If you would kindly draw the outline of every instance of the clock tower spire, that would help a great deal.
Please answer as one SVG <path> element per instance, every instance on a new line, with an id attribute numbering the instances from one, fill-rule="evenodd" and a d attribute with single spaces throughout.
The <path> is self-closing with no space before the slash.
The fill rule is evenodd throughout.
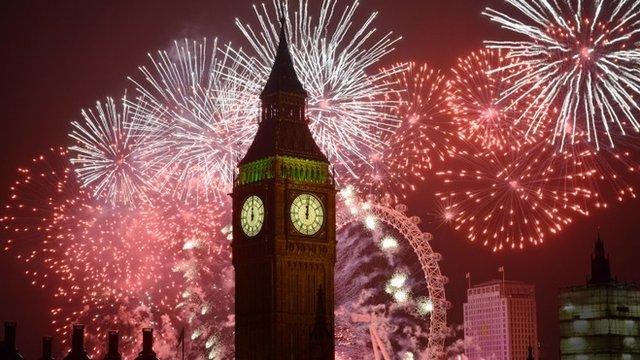
<path id="1" fill-rule="evenodd" d="M 306 114 L 306 92 L 296 73 L 287 40 L 285 21 L 282 17 L 277 51 L 270 75 L 260 96 L 262 108 L 260 123 L 254 140 L 240 163 L 233 190 L 233 262 L 235 270 L 235 320 L 236 324 L 235 343 L 236 359 L 333 359 L 334 350 L 333 287 L 336 242 L 335 237 L 335 185 L 329 170 L 329 162 L 314 140 L 308 125 Z"/>

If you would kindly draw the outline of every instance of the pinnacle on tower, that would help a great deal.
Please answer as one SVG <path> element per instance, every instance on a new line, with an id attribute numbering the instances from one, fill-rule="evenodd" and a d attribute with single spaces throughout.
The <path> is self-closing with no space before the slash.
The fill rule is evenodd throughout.
<path id="1" fill-rule="evenodd" d="M 0 359 L 5 360 L 21 360 L 23 359 L 22 355 L 18 351 L 16 345 L 16 334 L 17 322 L 4 322 L 4 339 L 2 343 L 0 343 Z"/>
<path id="2" fill-rule="evenodd" d="M 533 353 L 533 348 L 530 344 L 527 349 L 528 351 L 527 360 L 535 360 Z"/>
<path id="3" fill-rule="evenodd" d="M 605 253 L 604 244 L 600 237 L 600 233 L 598 232 L 597 240 L 596 240 L 594 248 L 594 253 L 591 259 L 591 279 L 587 282 L 590 284 L 605 284 L 613 282 L 610 270 L 610 265 L 608 257 L 606 257 Z"/>
<path id="4" fill-rule="evenodd" d="M 326 359 L 331 351 L 329 344 L 331 335 L 326 326 L 326 307 L 324 290 L 321 285 L 316 292 L 316 307 L 315 322 L 310 335 L 311 341 L 312 359 Z"/>
<path id="5" fill-rule="evenodd" d="M 313 336 L 321 338 L 325 336 L 329 333 L 326 328 L 326 324 L 325 297 L 324 290 L 321 285 L 317 290 L 316 297 L 316 311 L 315 322 L 313 330 Z"/>
<path id="6" fill-rule="evenodd" d="M 285 92 L 291 94 L 296 94 L 306 99 L 307 94 L 297 76 L 289 49 L 286 33 L 286 21 L 284 15 L 281 13 L 280 24 L 279 42 L 273 66 L 271 72 L 264 88 L 261 94 L 261 100 L 267 96 L 279 92 Z"/>
<path id="7" fill-rule="evenodd" d="M 9 350 L 14 350 L 16 347 L 16 331 L 17 323 L 15 322 L 5 322 L 4 325 L 4 333 L 3 348 Z"/>

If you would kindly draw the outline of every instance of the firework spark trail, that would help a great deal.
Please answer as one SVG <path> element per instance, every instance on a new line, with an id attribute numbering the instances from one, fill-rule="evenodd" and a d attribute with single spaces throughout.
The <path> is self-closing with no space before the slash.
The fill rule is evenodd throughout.
<path id="1" fill-rule="evenodd" d="M 54 317 L 59 323 L 82 322 L 92 324 L 93 328 L 88 336 L 96 354 L 100 354 L 100 346 L 104 341 L 104 332 L 101 328 L 118 327 L 124 337 L 132 340 L 122 351 L 132 356 L 137 349 L 132 341 L 137 338 L 141 327 L 165 328 L 158 341 L 158 347 L 166 349 L 161 358 L 174 357 L 176 334 L 182 325 L 190 330 L 190 354 L 214 353 L 225 354 L 232 350 L 229 340 L 233 329 L 226 324 L 232 305 L 232 276 L 228 243 L 215 238 L 218 229 L 219 217 L 225 212 L 201 204 L 198 209 L 176 207 L 171 204 L 155 204 L 150 213 L 136 213 L 125 217 L 131 219 L 123 225 L 122 220 L 104 225 L 97 229 L 95 225 L 81 229 L 98 238 L 99 246 L 116 254 L 112 259 L 94 247 L 83 251 L 88 255 L 79 259 L 74 255 L 65 255 L 61 262 L 72 263 L 82 263 L 84 269 L 71 269 L 74 278 L 71 284 L 96 284 L 76 294 L 65 293 L 60 295 L 75 301 L 80 300 L 80 304 L 74 307 L 65 306 L 55 309 Z M 98 269 L 91 257 L 102 255 L 104 269 Z M 126 245 L 113 243 L 115 239 L 121 239 Z M 217 299 L 215 308 L 211 303 L 211 299 Z M 225 347 L 218 342 L 226 340 Z"/>
<path id="2" fill-rule="evenodd" d="M 500 101 L 501 94 L 511 86 L 508 79 L 513 71 L 514 61 L 505 58 L 500 50 L 481 49 L 459 59 L 453 68 L 448 91 L 447 102 L 459 137 L 464 141 L 474 142 L 483 148 L 503 150 L 507 147 L 520 147 L 523 141 L 532 141 L 525 138 L 526 128 L 515 121 L 526 112 L 523 107 L 508 100 Z"/>
<path id="3" fill-rule="evenodd" d="M 507 149 L 503 151 L 485 151 L 472 147 L 467 151 L 459 152 L 457 158 L 448 165 L 449 169 L 437 173 L 444 179 L 445 186 L 452 188 L 435 194 L 446 207 L 445 212 L 453 223 L 455 229 L 465 232 L 469 240 L 481 242 L 495 251 L 505 248 L 522 249 L 526 246 L 542 244 L 547 236 L 561 231 L 573 221 L 573 216 L 589 215 L 589 208 L 584 205 L 595 197 L 593 190 L 580 181 L 583 177 L 573 173 L 566 163 L 575 160 L 571 157 L 564 157 L 557 153 L 555 147 L 546 142 L 526 142 L 518 149 Z"/>
<path id="4" fill-rule="evenodd" d="M 401 122 L 393 113 L 399 102 L 389 95 L 394 91 L 389 80 L 401 71 L 403 67 L 396 67 L 380 72 L 371 70 L 393 50 L 398 38 L 389 33 L 380 36 L 372 25 L 378 13 L 373 13 L 362 23 L 355 22 L 355 16 L 359 3 L 355 1 L 343 9 L 338 9 L 336 0 L 323 0 L 317 15 L 309 10 L 309 1 L 299 0 L 294 14 L 289 12 L 289 2 L 285 1 L 282 5 L 286 22 L 289 46 L 297 74 L 309 95 L 307 109 L 311 130 L 317 142 L 327 155 L 336 168 L 339 179 L 346 182 L 361 175 L 357 170 L 359 164 L 368 164 L 370 154 L 381 151 L 386 145 L 384 141 L 385 135 L 394 130 Z M 234 76 L 235 81 L 240 81 L 242 88 L 250 88 L 253 95 L 257 98 L 269 75 L 275 56 L 279 32 L 278 11 L 280 2 L 274 1 L 270 11 L 267 5 L 253 6 L 260 27 L 257 32 L 248 24 L 236 20 L 237 25 L 255 53 L 255 57 L 242 52 L 235 51 L 236 59 L 245 75 Z"/>
<path id="5" fill-rule="evenodd" d="M 69 136 L 76 141 L 76 145 L 69 148 L 74 155 L 71 161 L 78 176 L 84 187 L 90 188 L 94 197 L 101 199 L 112 205 L 135 205 L 147 200 L 147 194 L 151 191 L 152 187 L 142 172 L 142 159 L 138 156 L 141 147 L 140 138 L 135 135 L 129 127 L 131 113 L 125 98 L 117 100 L 108 97 L 105 103 L 97 102 L 95 109 L 82 110 L 83 122 L 75 121 L 71 123 L 73 129 Z"/>
<path id="6" fill-rule="evenodd" d="M 170 342 L 176 339 L 171 334 L 183 323 L 197 329 L 200 335 L 192 339 L 193 351 L 204 351 L 211 339 L 228 339 L 232 331 L 226 324 L 232 301 L 229 243 L 218 228 L 226 213 L 223 209 L 224 205 L 202 204 L 196 207 L 177 205 L 172 200 L 154 199 L 153 203 L 133 208 L 103 206 L 81 188 L 69 163 L 67 150 L 60 148 L 34 159 L 32 166 L 19 169 L 18 179 L 13 185 L 1 219 L 6 251 L 12 253 L 25 264 L 25 273 L 35 286 L 52 289 L 52 321 L 61 340 L 69 339 L 69 323 L 80 322 L 91 324 L 88 334 L 88 348 L 98 355 L 102 352 L 106 329 L 114 327 L 119 328 L 127 344 L 123 350 L 128 355 L 133 355 L 137 349 L 134 342 L 143 326 L 163 328 L 158 348 L 172 349 Z M 205 299 L 217 299 L 215 310 Z M 227 353 L 230 349 L 217 346 L 216 351 Z"/>
<path id="7" fill-rule="evenodd" d="M 6 233 L 4 251 L 11 251 L 15 249 L 17 258 L 28 264 L 32 262 L 42 262 L 46 263 L 47 251 L 38 251 L 37 246 L 31 251 L 22 250 L 22 246 L 29 246 L 36 242 L 41 242 L 47 248 L 56 236 L 49 235 L 42 237 L 40 232 L 47 232 L 51 225 L 48 221 L 52 219 L 59 210 L 76 204 L 86 198 L 77 181 L 68 161 L 68 151 L 64 148 L 50 148 L 47 153 L 33 158 L 30 166 L 18 168 L 17 180 L 12 183 L 9 192 L 9 199 L 3 208 L 4 214 L 0 219 L 2 223 L 2 230 Z M 45 271 L 33 271 L 29 269 L 24 272 L 32 278 L 31 285 L 43 287 L 48 275 Z"/>
<path id="8" fill-rule="evenodd" d="M 640 65 L 640 0 L 607 1 L 603 0 L 568 0 L 563 2 L 542 0 L 506 0 L 515 10 L 513 15 L 488 8 L 482 13 L 504 28 L 524 38 L 516 41 L 487 41 L 487 47 L 505 50 L 508 58 L 516 60 L 520 65 L 509 78 L 511 87 L 503 92 L 502 98 L 520 102 L 527 97 L 534 99 L 526 105 L 532 116 L 522 114 L 516 121 L 529 121 L 529 133 L 535 132 L 548 121 L 548 114 L 553 112 L 555 120 L 554 143 L 558 138 L 562 146 L 568 139 L 573 142 L 577 132 L 585 133 L 589 142 L 594 142 L 599 150 L 602 137 L 606 137 L 610 146 L 614 146 L 614 131 L 623 134 L 640 131 L 640 124 L 637 118 L 639 107 L 636 100 L 640 92 L 640 76 L 637 69 Z M 513 68 L 507 64 L 506 69 Z"/>
<path id="9" fill-rule="evenodd" d="M 251 75 L 241 70 L 229 56 L 231 49 L 228 45 L 224 51 L 219 46 L 216 38 L 211 46 L 206 39 L 199 41 L 188 41 L 175 42 L 171 51 L 160 51 L 155 55 L 149 55 L 151 67 L 143 66 L 139 68 L 143 79 L 130 78 L 139 94 L 132 106 L 135 113 L 133 127 L 144 137 L 145 145 L 142 156 L 147 160 L 146 173 L 180 200 L 192 203 L 218 199 L 229 191 L 237 161 L 245 152 L 257 128 L 257 97 L 241 87 L 241 82 L 229 80 L 230 73 L 251 80 Z"/>
<path id="10" fill-rule="evenodd" d="M 436 161 L 443 162 L 454 147 L 451 138 L 452 128 L 446 114 L 445 98 L 446 86 L 444 75 L 426 64 L 418 64 L 411 62 L 405 65 L 396 65 L 395 68 L 404 68 L 403 71 L 390 77 L 390 86 L 398 90 L 390 95 L 397 98 L 399 103 L 394 112 L 401 121 L 400 126 L 393 131 L 385 134 L 383 138 L 384 148 L 369 155 L 369 162 L 359 167 L 358 173 L 363 174 L 356 183 L 358 187 L 381 196 L 391 196 L 396 200 L 407 197 L 408 193 L 415 190 L 418 183 L 424 181 L 428 172 L 432 170 Z"/>
<path id="11" fill-rule="evenodd" d="M 556 156 L 562 163 L 561 171 L 564 171 L 565 177 L 575 184 L 591 190 L 592 196 L 584 206 L 599 208 L 607 208 L 610 199 L 621 202 L 628 198 L 636 198 L 635 191 L 632 184 L 637 180 L 640 169 L 640 164 L 637 159 L 637 153 L 632 150 L 625 150 L 621 145 L 614 149 L 597 149 L 592 142 L 587 141 L 587 135 L 583 132 L 574 134 L 574 143 L 569 147 L 553 146 L 556 150 Z"/>

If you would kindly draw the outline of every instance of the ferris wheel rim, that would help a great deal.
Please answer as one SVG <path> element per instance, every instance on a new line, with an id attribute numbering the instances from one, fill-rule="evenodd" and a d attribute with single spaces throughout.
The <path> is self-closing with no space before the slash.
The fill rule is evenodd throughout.
<path id="1" fill-rule="evenodd" d="M 431 235 L 421 231 L 417 224 L 404 214 L 405 205 L 398 205 L 394 208 L 370 201 L 365 212 L 376 217 L 399 232 L 403 239 L 407 241 L 417 256 L 424 274 L 429 298 L 433 305 L 433 309 L 430 313 L 430 322 L 427 348 L 423 350 L 425 359 L 441 359 L 444 353 L 444 341 L 448 333 L 446 322 L 446 315 L 448 304 L 445 294 L 444 285 L 446 277 L 442 275 L 438 263 L 441 254 L 434 252 L 426 238 Z M 359 219 L 354 213 L 343 217 L 341 222 L 336 225 L 337 232 L 347 225 L 355 222 Z"/>

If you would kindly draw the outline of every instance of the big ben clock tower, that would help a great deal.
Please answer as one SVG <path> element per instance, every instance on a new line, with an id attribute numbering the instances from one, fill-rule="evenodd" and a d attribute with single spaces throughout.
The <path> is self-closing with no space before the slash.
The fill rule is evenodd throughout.
<path id="1" fill-rule="evenodd" d="M 295 72 L 286 39 L 284 21 L 282 21 L 277 52 L 271 73 L 260 97 L 262 105 L 261 119 L 255 139 L 239 165 L 239 171 L 233 187 L 233 262 L 235 270 L 235 345 L 236 359 L 334 359 L 333 283 L 336 245 L 335 232 L 335 185 L 329 170 L 329 162 L 312 137 L 306 116 L 306 93 Z"/>

